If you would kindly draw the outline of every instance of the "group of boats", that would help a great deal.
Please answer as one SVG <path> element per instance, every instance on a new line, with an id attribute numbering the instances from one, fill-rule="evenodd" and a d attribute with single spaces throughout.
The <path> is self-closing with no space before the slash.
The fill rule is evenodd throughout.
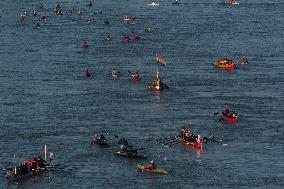
<path id="1" fill-rule="evenodd" d="M 156 79 L 148 86 L 148 90 L 149 89 L 153 91 L 160 91 L 165 89 L 169 89 L 169 86 L 166 84 L 161 80 L 159 70 L 157 66 Z M 141 78 L 138 72 L 133 73 L 129 71 L 127 72 L 131 74 L 132 81 L 134 81 L 136 82 L 141 80 Z M 112 74 L 111 74 L 113 79 L 115 79 L 119 77 L 120 75 L 120 71 L 113 69 Z M 163 62 L 163 64 L 167 64 L 167 63 L 160 55 L 156 55 L 156 58 L 157 62 Z M 85 71 L 85 76 L 87 77 L 91 77 L 92 75 L 92 73 L 90 69 L 88 67 Z"/>
<path id="2" fill-rule="evenodd" d="M 20 165 L 12 168 L 8 168 L 7 171 L 6 178 L 11 181 L 16 180 L 27 177 L 41 174 L 46 171 L 50 170 L 54 167 L 51 161 L 53 157 L 49 156 L 49 162 L 47 162 L 47 150 L 45 145 L 45 152 L 44 159 L 39 156 L 33 160 L 28 160 L 24 162 Z M 197 150 L 202 150 L 204 145 L 208 142 L 215 142 L 220 143 L 223 141 L 221 140 L 214 139 L 213 135 L 208 137 L 204 137 L 200 135 L 196 135 L 191 132 L 187 129 L 183 128 L 181 132 L 177 135 L 169 138 L 177 143 L 192 147 Z M 139 152 L 128 145 L 123 144 L 125 148 L 118 149 L 115 153 L 118 156 L 126 158 L 143 159 L 147 159 L 146 155 Z M 236 111 L 226 108 L 222 113 L 222 117 L 218 120 L 230 123 L 237 123 L 239 114 Z M 169 86 L 162 81 L 160 77 L 158 66 L 157 68 L 156 79 L 147 88 L 153 91 L 158 91 L 166 89 L 169 89 Z M 233 70 L 236 68 L 236 64 L 231 59 L 227 58 L 222 58 L 213 64 L 219 68 L 229 70 Z M 137 170 L 147 173 L 157 174 L 161 174 L 165 175 L 169 173 L 165 169 L 157 167 L 151 169 L 146 165 L 139 163 L 137 166 Z M 102 134 L 98 134 L 94 136 L 92 143 L 97 145 L 101 147 L 111 147 L 111 146 L 107 139 Z M 134 17 L 124 15 L 121 19 L 126 22 L 130 25 L 135 25 L 136 21 Z M 130 72 L 133 81 L 140 81 L 141 78 L 137 71 L 135 74 Z M 57 16 L 63 16 L 61 9 L 58 4 L 53 13 Z M 156 55 L 157 62 L 166 65 L 167 63 L 160 55 Z M 120 72 L 116 70 L 112 70 L 112 77 L 115 78 L 119 77 Z M 90 69 L 88 67 L 85 72 L 86 77 L 91 77 L 92 74 Z M 169 142 L 164 142 L 169 139 L 158 140 L 164 144 L 173 144 L 173 141 Z M 87 48 L 89 47 L 88 43 L 84 39 L 83 48 Z M 247 64 L 248 62 L 246 59 L 242 58 L 240 62 L 242 64 Z M 235 0 L 230 0 L 229 4 L 240 4 Z M 148 4 L 150 6 L 158 6 L 158 3 L 153 2 Z M 173 4 L 180 4 L 180 0 L 176 0 Z M 134 33 L 134 39 L 138 39 L 140 37 Z M 151 32 L 152 28 L 148 28 L 144 31 Z M 106 39 L 111 40 L 110 35 Z M 125 39 L 128 43 L 130 39 Z M 109 26 L 109 21 L 108 23 L 104 23 Z M 92 6 L 91 2 L 88 6 Z M 26 18 L 26 15 L 21 16 Z M 43 6 L 41 3 L 41 8 Z"/>
<path id="3" fill-rule="evenodd" d="M 17 166 L 11 167 L 6 169 L 6 176 L 5 176 L 8 181 L 17 181 L 24 178 L 28 178 L 28 177 L 40 175 L 44 173 L 53 169 L 54 167 L 54 165 L 50 162 L 52 161 L 53 153 L 51 152 L 48 153 L 46 145 L 45 144 L 44 160 L 43 157 L 40 155 L 36 157 L 32 160 L 28 160 L 24 161 Z M 48 154 L 48 160 L 47 159 L 47 152 Z"/>

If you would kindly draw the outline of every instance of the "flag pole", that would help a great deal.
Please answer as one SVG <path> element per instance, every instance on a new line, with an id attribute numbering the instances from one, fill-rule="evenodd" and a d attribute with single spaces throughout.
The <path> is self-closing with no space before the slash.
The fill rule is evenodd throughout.
<path id="1" fill-rule="evenodd" d="M 159 74 L 159 66 L 158 62 L 159 64 L 158 58 L 158 54 L 156 54 L 157 68 L 157 75 L 156 76 L 158 80 Z"/>
<path id="2" fill-rule="evenodd" d="M 47 158 L 47 146 L 45 144 L 45 162 Z"/>

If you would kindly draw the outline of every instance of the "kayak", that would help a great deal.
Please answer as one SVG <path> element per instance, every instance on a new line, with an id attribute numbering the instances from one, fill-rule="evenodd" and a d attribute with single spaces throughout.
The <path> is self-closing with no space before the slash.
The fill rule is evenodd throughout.
<path id="1" fill-rule="evenodd" d="M 218 67 L 219 68 L 224 69 L 233 70 L 237 67 L 236 66 L 232 60 L 227 58 L 221 58 L 223 59 L 219 59 L 214 65 Z"/>
<path id="2" fill-rule="evenodd" d="M 94 139 L 93 144 L 96 144 L 102 147 L 110 147 L 110 145 L 105 141 L 107 140 L 95 140 Z"/>
<path id="3" fill-rule="evenodd" d="M 201 150 L 203 147 L 203 143 L 191 142 L 186 141 L 180 137 L 176 137 L 176 140 L 186 145 L 194 147 L 196 149 L 197 149 Z"/>
<path id="4" fill-rule="evenodd" d="M 238 114 L 236 117 L 231 117 L 233 118 L 224 116 L 223 119 L 224 117 L 224 122 L 232 123 L 236 123 L 238 118 Z"/>
<path id="5" fill-rule="evenodd" d="M 147 5 L 150 6 L 158 6 L 160 4 L 157 4 L 154 2 L 151 3 Z"/>
<path id="6" fill-rule="evenodd" d="M 146 155 L 140 154 L 132 154 L 125 152 L 123 152 L 120 150 L 116 152 L 116 155 L 123 157 L 130 158 L 141 159 L 145 159 L 148 157 Z"/>
<path id="7" fill-rule="evenodd" d="M 62 16 L 64 14 L 60 12 L 58 12 L 53 13 L 57 16 Z"/>
<path id="8" fill-rule="evenodd" d="M 169 173 L 168 172 L 161 168 L 158 168 L 150 170 L 146 168 L 146 166 L 139 164 L 138 163 L 137 168 L 138 170 L 142 172 L 157 174 L 165 175 Z"/>

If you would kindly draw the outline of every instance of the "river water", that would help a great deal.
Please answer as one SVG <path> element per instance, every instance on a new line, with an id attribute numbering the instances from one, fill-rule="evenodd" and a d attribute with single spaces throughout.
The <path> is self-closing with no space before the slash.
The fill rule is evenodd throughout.
<path id="1" fill-rule="evenodd" d="M 85 1 L 60 1 L 64 15 L 58 18 L 52 14 L 58 0 L 45 0 L 43 9 L 36 9 L 37 0 L 0 0 L 0 6 L 0 107 L 0 150 L 0 165 L 1 169 L 43 153 L 45 143 L 54 154 L 54 162 L 59 168 L 46 174 L 11 183 L 7 182 L 3 173 L 0 183 L 0 188 L 208 188 L 284 188 L 284 182 L 283 118 L 284 50 L 284 3 L 279 0 L 240 1 L 239 5 L 231 6 L 216 0 L 182 1 L 181 5 L 173 5 L 171 1 L 160 0 L 157 7 L 147 7 L 148 1 L 126 0 L 117 1 L 105 0 L 96 0 L 93 7 L 87 7 Z M 154 139 L 174 136 L 182 126 L 187 126 L 194 132 L 207 136 L 213 133 L 215 137 L 224 140 L 223 145 L 212 143 L 205 145 L 203 150 L 199 151 L 177 144 L 167 148 L 156 143 Z M 110 148 L 101 148 L 90 145 L 94 131 L 103 132 L 110 132 L 126 138 L 133 146 L 146 148 L 142 152 L 148 155 L 148 160 L 130 160 L 118 157 L 114 154 L 118 147 L 116 138 L 111 135 L 106 136 L 114 145 Z M 167 66 L 159 67 L 162 79 L 170 86 L 169 90 L 156 93 L 147 90 L 147 86 L 154 80 L 157 66 L 154 59 L 157 52 L 169 62 Z M 157 165 L 167 170 L 170 174 L 166 176 L 149 175 L 137 172 L 136 165 L 157 158 Z M 234 108 L 240 113 L 239 123 L 235 124 L 222 123 L 214 113 L 222 111 L 225 105 Z M 230 72 L 217 69 L 211 64 L 223 56 L 233 59 L 238 65 L 237 70 Z M 47 15 L 47 21 L 39 28 L 35 28 L 38 17 L 29 16 L 25 24 L 19 24 L 20 15 L 25 11 L 32 12 L 35 9 L 40 16 Z M 132 35 L 132 30 L 139 33 L 142 39 L 137 42 L 131 40 L 129 44 L 123 43 L 123 34 Z M 136 17 L 136 25 L 130 26 L 119 19 L 123 14 Z M 132 82 L 128 71 L 139 71 L 142 80 L 136 83 Z M 83 15 L 79 16 L 75 13 L 68 15 L 64 13 L 68 8 L 81 10 Z M 121 76 L 115 80 L 111 78 L 111 72 L 114 67 L 121 72 Z M 86 78 L 83 71 L 89 67 L 93 73 L 92 77 Z M 241 57 L 249 59 L 249 65 L 238 64 Z M 105 42 L 102 38 L 108 34 L 113 35 L 113 41 Z M 84 38 L 90 45 L 88 49 L 82 48 Z M 143 30 L 148 26 L 153 28 L 153 33 L 147 33 Z M 110 26 L 103 23 L 106 19 L 110 20 Z M 91 23 L 86 22 L 88 15 L 92 18 Z"/>

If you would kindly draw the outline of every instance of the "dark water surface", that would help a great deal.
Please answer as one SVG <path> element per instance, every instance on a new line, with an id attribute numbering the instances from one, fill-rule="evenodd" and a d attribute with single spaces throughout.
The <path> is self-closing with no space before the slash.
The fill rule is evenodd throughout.
<path id="1" fill-rule="evenodd" d="M 57 17 L 52 14 L 57 1 L 53 0 L 44 0 L 44 9 L 36 10 L 37 0 L 0 0 L 0 125 L 0 169 L 22 160 L 31 158 L 43 152 L 43 147 L 46 143 L 55 155 L 54 162 L 62 168 L 41 176 L 34 177 L 17 183 L 7 183 L 3 174 L 0 181 L 0 188 L 206 188 L 284 188 L 284 154 L 283 129 L 284 39 L 284 3 L 280 0 L 241 1 L 237 6 L 222 5 L 221 1 L 183 1 L 181 6 L 173 6 L 170 1 L 161 0 L 158 7 L 147 7 L 148 1 L 128 0 L 115 1 L 107 0 L 97 0 L 92 8 L 86 7 L 87 1 L 65 1 L 61 3 L 63 11 L 69 8 L 80 8 L 84 15 L 80 17 L 75 14 Z M 116 148 L 102 149 L 90 145 L 93 131 L 111 131 L 119 136 L 127 138 L 131 144 L 147 148 L 144 152 L 151 158 L 157 157 L 157 153 L 162 154 L 156 163 L 170 172 L 168 176 L 154 176 L 136 172 L 137 163 L 146 161 L 122 159 L 114 155 Z M 191 124 L 192 131 L 205 135 L 212 133 L 228 145 L 207 144 L 202 152 L 178 145 L 167 148 L 155 143 L 153 139 L 175 135 L 179 128 Z M 170 90 L 157 94 L 147 91 L 147 87 L 155 77 L 156 65 L 153 58 L 156 53 L 161 54 L 169 62 L 168 66 L 160 68 L 162 78 L 170 86 Z M 222 71 L 213 67 L 211 63 L 222 57 L 230 57 L 238 64 L 240 57 L 246 57 L 250 63 L 232 72 Z M 239 124 L 223 124 L 212 114 L 227 105 L 236 108 L 240 113 Z M 18 20 L 22 12 L 37 10 L 39 15 L 48 15 L 47 22 L 41 25 L 40 29 L 34 28 L 35 17 L 29 17 L 26 24 L 20 25 Z M 143 40 L 136 43 L 132 40 L 129 45 L 122 42 L 123 34 L 131 34 L 132 30 L 139 32 Z M 143 78 L 139 83 L 132 83 L 126 70 L 139 71 Z M 120 21 L 122 15 L 136 16 L 138 22 L 134 27 Z M 114 67 L 122 71 L 122 76 L 116 80 L 111 79 L 111 71 Z M 84 77 L 84 70 L 89 67 L 95 75 L 88 79 Z M 103 39 L 109 32 L 115 39 L 110 43 L 105 43 Z M 83 38 L 91 44 L 89 49 L 82 49 Z M 143 32 L 148 25 L 155 30 L 151 33 Z M 92 23 L 86 22 L 87 15 L 93 15 Z M 110 20 L 109 27 L 104 24 L 105 18 Z M 95 15 L 100 9 L 104 13 Z"/>

